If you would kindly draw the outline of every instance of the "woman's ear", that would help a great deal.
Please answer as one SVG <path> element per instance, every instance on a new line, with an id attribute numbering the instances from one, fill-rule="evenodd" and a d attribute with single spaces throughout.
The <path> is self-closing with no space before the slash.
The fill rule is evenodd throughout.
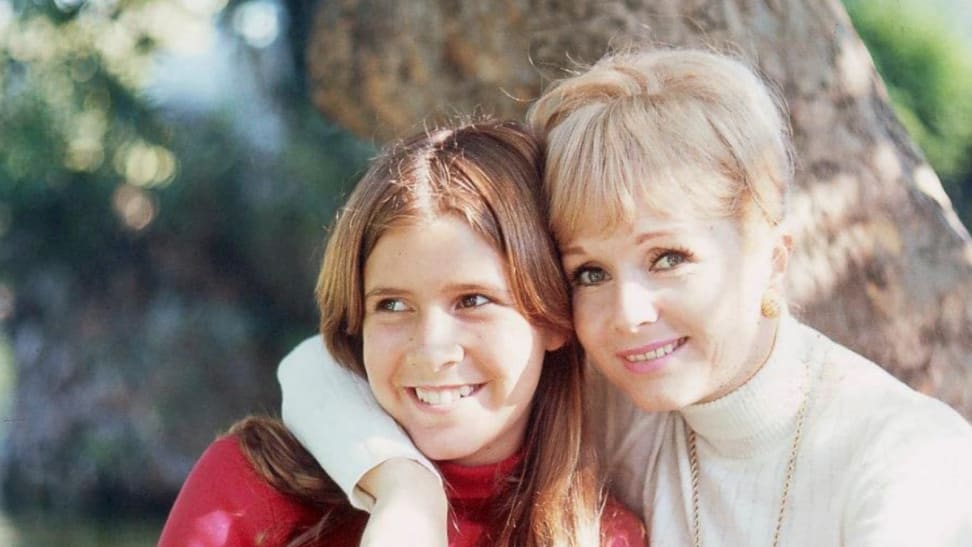
<path id="1" fill-rule="evenodd" d="M 785 231 L 778 235 L 772 251 L 772 257 L 771 284 L 777 284 L 782 285 L 788 266 L 789 257 L 792 251 L 792 237 L 789 232 Z"/>
<path id="2" fill-rule="evenodd" d="M 566 344 L 567 340 L 567 335 L 561 334 L 549 329 L 544 329 L 543 336 L 544 347 L 547 352 L 552 352 L 558 350 Z"/>

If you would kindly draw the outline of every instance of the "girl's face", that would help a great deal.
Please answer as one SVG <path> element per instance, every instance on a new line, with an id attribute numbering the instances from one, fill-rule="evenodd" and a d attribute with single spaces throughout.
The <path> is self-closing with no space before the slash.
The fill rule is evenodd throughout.
<path id="1" fill-rule="evenodd" d="M 563 246 L 563 264 L 573 287 L 574 319 L 578 337 L 596 367 L 640 407 L 649 411 L 675 410 L 696 403 L 714 400 L 746 382 L 765 360 L 772 345 L 776 324 L 760 316 L 760 302 L 766 288 L 780 281 L 786 262 L 788 239 L 767 237 L 744 244 L 737 222 L 731 219 L 674 218 L 660 214 L 639 202 L 637 220 L 607 232 L 595 228 L 579 233 Z"/>
<path id="2" fill-rule="evenodd" d="M 363 359 L 371 388 L 379 404 L 404 427 L 419 449 L 432 460 L 449 460 L 466 465 L 493 463 L 514 454 L 521 445 L 545 353 L 559 347 L 564 341 L 533 326 L 515 307 L 508 281 L 504 260 L 488 242 L 457 217 L 446 214 L 428 223 L 391 228 L 381 236 L 364 267 L 365 314 L 363 324 Z"/>

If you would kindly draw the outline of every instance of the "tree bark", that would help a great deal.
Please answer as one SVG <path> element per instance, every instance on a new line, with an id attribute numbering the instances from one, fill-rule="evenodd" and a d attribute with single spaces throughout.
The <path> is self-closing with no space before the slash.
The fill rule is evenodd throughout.
<path id="1" fill-rule="evenodd" d="M 361 136 L 381 141 L 418 129 L 429 119 L 480 110 L 502 117 L 521 118 L 530 101 L 538 96 L 546 82 L 580 63 L 594 61 L 610 48 L 652 45 L 712 47 L 739 53 L 753 61 L 766 78 L 780 87 L 788 103 L 799 162 L 791 211 L 796 247 L 787 284 L 795 313 L 830 336 L 878 362 L 917 389 L 945 400 L 969 418 L 972 413 L 972 334 L 972 241 L 953 211 L 939 181 L 894 116 L 884 88 L 865 49 L 838 0 L 644 0 L 640 1 L 550 0 L 509 0 L 478 3 L 453 0 L 332 0 L 318 3 L 307 51 L 309 81 L 314 101 L 324 114 Z"/>

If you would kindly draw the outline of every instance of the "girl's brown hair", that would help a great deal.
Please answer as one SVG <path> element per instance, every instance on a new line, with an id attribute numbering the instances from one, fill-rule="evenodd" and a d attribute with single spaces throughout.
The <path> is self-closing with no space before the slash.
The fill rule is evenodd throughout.
<path id="1" fill-rule="evenodd" d="M 511 476 L 495 507 L 495 525 L 480 544 L 503 546 L 575 546 L 599 544 L 599 491 L 592 456 L 582 439 L 583 365 L 572 331 L 569 294 L 552 239 L 545 228 L 540 189 L 543 160 L 540 144 L 526 128 L 514 122 L 485 121 L 424 133 L 392 147 L 374 161 L 339 214 L 326 249 L 317 286 L 317 298 L 321 313 L 321 332 L 331 354 L 344 366 L 362 376 L 363 269 L 367 258 L 386 229 L 451 214 L 463 219 L 504 257 L 510 286 L 518 309 L 535 326 L 563 336 L 569 341 L 564 347 L 546 355 L 530 415 L 521 465 Z M 351 509 L 314 461 L 281 426 L 252 421 L 235 430 L 255 467 L 277 488 L 323 508 L 334 508 L 332 493 L 337 493 L 344 511 Z M 324 536 L 337 515 L 335 511 L 302 536 L 301 543 Z"/>

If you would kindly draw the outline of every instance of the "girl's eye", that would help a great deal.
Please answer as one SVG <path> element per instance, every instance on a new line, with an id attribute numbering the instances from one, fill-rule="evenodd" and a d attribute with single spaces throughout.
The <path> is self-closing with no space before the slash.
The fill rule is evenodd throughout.
<path id="1" fill-rule="evenodd" d="M 479 294 L 462 295 L 459 300 L 459 308 L 475 308 L 486 304 L 490 302 L 490 299 L 483 295 Z"/>
<path id="2" fill-rule="evenodd" d="M 389 298 L 381 300 L 377 303 L 376 309 L 377 311 L 394 312 L 401 312 L 406 311 L 407 308 L 404 302 L 400 299 Z"/>
<path id="3" fill-rule="evenodd" d="M 687 257 L 684 253 L 676 251 L 667 251 L 652 262 L 652 269 L 661 271 L 670 270 L 678 266 L 686 261 Z"/>
<path id="4" fill-rule="evenodd" d="M 603 269 L 595 267 L 581 267 L 574 273 L 573 278 L 574 284 L 580 286 L 590 286 L 602 283 L 607 280 L 608 276 L 606 272 Z"/>

